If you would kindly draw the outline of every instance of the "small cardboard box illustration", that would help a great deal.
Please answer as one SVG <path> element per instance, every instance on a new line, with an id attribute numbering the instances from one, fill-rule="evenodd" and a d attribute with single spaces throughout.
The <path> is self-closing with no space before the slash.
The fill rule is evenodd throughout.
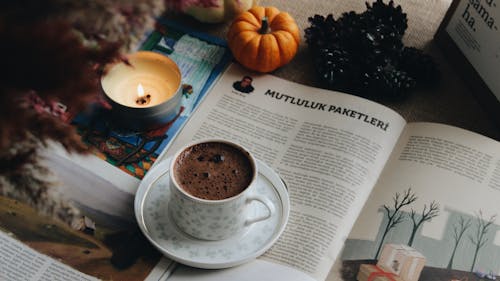
<path id="1" fill-rule="evenodd" d="M 379 259 L 377 265 L 386 271 L 388 271 L 398 275 L 405 281 L 417 281 L 426 262 L 426 258 L 416 250 L 406 245 L 400 244 L 385 244 Z"/>
<path id="2" fill-rule="evenodd" d="M 395 274 L 394 273 L 385 271 L 381 268 L 375 265 L 369 264 L 362 264 L 360 267 L 357 277 L 357 281 L 405 281 Z"/>

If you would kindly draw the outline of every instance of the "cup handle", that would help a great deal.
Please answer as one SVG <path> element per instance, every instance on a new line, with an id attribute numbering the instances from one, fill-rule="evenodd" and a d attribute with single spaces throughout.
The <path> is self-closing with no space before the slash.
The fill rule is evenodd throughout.
<path id="1" fill-rule="evenodd" d="M 257 222 L 265 220 L 271 217 L 275 212 L 275 208 L 273 203 L 266 197 L 258 195 L 253 195 L 255 196 L 251 196 L 246 199 L 246 204 L 250 204 L 253 201 L 257 201 L 264 205 L 267 209 L 268 210 L 267 214 L 255 218 L 249 219 L 245 221 L 245 226 L 247 226 Z"/>

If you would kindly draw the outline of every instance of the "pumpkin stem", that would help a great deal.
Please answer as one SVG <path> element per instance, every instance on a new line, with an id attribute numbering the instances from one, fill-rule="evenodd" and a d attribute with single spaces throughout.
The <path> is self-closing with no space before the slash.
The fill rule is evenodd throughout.
<path id="1" fill-rule="evenodd" d="M 269 31 L 269 26 L 268 17 L 266 16 L 265 15 L 262 19 L 262 23 L 261 27 L 259 31 L 260 34 L 267 34 Z"/>

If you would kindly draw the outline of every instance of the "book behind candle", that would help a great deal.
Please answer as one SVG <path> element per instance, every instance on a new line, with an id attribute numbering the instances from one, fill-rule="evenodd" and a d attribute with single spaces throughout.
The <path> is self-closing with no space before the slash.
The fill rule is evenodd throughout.
<path id="1" fill-rule="evenodd" d="M 498 0 L 471 1 L 463 0 L 454 0 L 451 5 L 435 36 L 435 41 L 442 49 L 444 53 L 470 87 L 471 94 L 473 94 L 494 120 L 500 125 L 500 83 L 497 78 L 500 67 L 500 34 L 498 21 L 500 16 L 500 8 Z"/>

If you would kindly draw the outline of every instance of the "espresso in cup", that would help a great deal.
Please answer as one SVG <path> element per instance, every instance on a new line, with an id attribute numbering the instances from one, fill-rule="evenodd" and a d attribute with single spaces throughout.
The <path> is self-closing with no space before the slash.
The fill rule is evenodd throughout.
<path id="1" fill-rule="evenodd" d="M 264 196 L 257 194 L 254 190 L 257 183 L 258 169 L 254 157 L 243 147 L 235 143 L 225 140 L 210 139 L 192 143 L 179 150 L 173 157 L 170 166 L 170 187 L 169 216 L 181 231 L 195 238 L 206 240 L 222 240 L 237 234 L 253 224 L 270 218 L 275 212 L 274 203 Z M 258 215 L 252 212 L 252 208 L 266 208 L 267 212 Z"/>
<path id="2" fill-rule="evenodd" d="M 191 195 L 202 199 L 213 200 L 220 200 L 232 197 L 244 191 L 251 183 L 255 172 L 248 154 L 233 146 L 222 142 L 207 142 L 194 145 L 183 150 L 175 160 L 174 169 L 174 175 L 178 183 L 183 190 Z"/>

